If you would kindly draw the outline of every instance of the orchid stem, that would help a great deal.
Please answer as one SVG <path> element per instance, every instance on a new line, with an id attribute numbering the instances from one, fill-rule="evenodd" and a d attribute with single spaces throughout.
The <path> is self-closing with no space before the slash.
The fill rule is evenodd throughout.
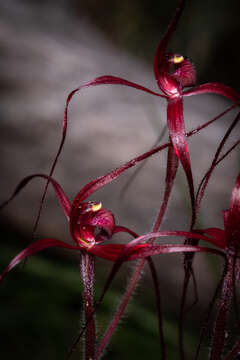
<path id="1" fill-rule="evenodd" d="M 94 312 L 94 302 L 93 298 L 94 294 L 94 277 L 95 275 L 94 258 L 92 255 L 85 252 L 81 254 L 81 258 L 80 269 L 82 278 L 83 286 L 83 290 L 82 294 L 84 305 L 83 303 L 84 313 L 84 317 L 83 321 L 86 322 L 90 317 L 90 321 L 88 322 L 85 334 L 85 360 L 95 360 L 96 332 L 95 318 L 93 314 Z"/>

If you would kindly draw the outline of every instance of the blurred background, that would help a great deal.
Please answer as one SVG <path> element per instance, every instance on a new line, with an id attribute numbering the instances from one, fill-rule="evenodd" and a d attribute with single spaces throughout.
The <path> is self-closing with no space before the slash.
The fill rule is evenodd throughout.
<path id="1" fill-rule="evenodd" d="M 1 101 L 0 146 L 1 156 L 0 201 L 4 201 L 23 177 L 33 173 L 48 173 L 60 140 L 65 100 L 69 92 L 84 82 L 97 76 L 109 74 L 119 76 L 157 91 L 152 69 L 155 49 L 175 10 L 177 1 L 110 1 L 46 0 L 39 2 L 28 0 L 7 0 L 0 2 L 0 83 Z M 70 199 L 90 180 L 109 171 L 150 148 L 158 138 L 166 123 L 166 103 L 147 94 L 119 86 L 104 86 L 84 90 L 73 98 L 69 113 L 69 129 L 66 143 L 54 175 Z M 81 322 L 81 283 L 78 270 L 79 257 L 69 252 L 50 250 L 36 256 L 10 274 L 1 285 L 1 357 L 63 359 L 76 336 Z M 192 59 L 197 69 L 198 83 L 213 81 L 224 82 L 239 91 L 238 70 L 239 51 L 238 47 L 240 2 L 233 0 L 189 1 L 169 48 Z M 134 171 L 130 170 L 119 179 L 95 194 L 94 199 L 113 211 L 118 224 L 127 226 L 140 234 L 149 232 L 161 203 L 165 178 L 166 151 L 150 159 L 122 196 L 122 191 Z M 155 359 L 159 351 L 159 344 L 153 292 L 149 291 L 149 274 L 147 269 L 129 309 L 129 316 L 124 319 L 105 356 L 106 359 Z M 34 180 L 1 214 L 1 270 L 7 265 L 10 259 L 31 242 L 31 235 L 44 185 L 43 180 Z M 177 322 L 183 274 L 181 255 L 172 255 L 155 258 L 161 279 L 168 359 L 177 359 Z M 235 151 L 215 172 L 202 205 L 198 224 L 204 227 L 222 226 L 221 210 L 227 209 L 232 188 L 239 169 L 239 152 Z M 221 265 L 211 257 L 200 255 L 196 257 L 196 273 L 199 286 L 199 303 L 187 318 L 185 333 L 188 355 L 191 360 L 199 330 L 199 314 L 204 312 L 215 288 Z M 196 186 L 208 168 L 216 147 L 234 116 L 233 112 L 189 140 L 194 177 Z M 185 120 L 187 131 L 212 118 L 229 106 L 229 102 L 218 96 L 203 95 L 185 99 Z M 189 199 L 183 172 L 179 168 L 177 181 L 162 229 L 189 229 Z M 71 241 L 66 221 L 53 192 L 50 188 L 38 229 L 38 237 L 55 237 L 62 240 Z M 118 302 L 133 266 L 126 264 L 121 270 L 98 313 L 98 328 L 101 335 Z M 111 267 L 106 261 L 97 261 L 96 297 L 100 293 Z M 73 359 L 81 358 L 79 350 L 73 355 Z M 207 343 L 201 356 L 206 359 Z M 127 241 L 117 237 L 116 241 Z M 162 141 L 167 141 L 167 133 Z M 233 135 L 229 144 L 235 140 Z"/>

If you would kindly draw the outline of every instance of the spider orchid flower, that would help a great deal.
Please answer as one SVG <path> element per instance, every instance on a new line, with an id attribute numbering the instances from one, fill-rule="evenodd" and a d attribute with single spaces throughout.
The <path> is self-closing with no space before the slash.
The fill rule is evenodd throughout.
<path id="1" fill-rule="evenodd" d="M 71 206 L 70 202 L 59 184 L 54 179 L 42 174 L 34 174 L 23 179 L 19 184 L 14 193 L 11 197 L 4 205 L 14 198 L 26 184 L 34 178 L 39 177 L 49 180 L 53 187 L 62 209 L 70 225 L 70 231 L 73 242 L 73 245 L 56 239 L 50 238 L 41 239 L 33 242 L 13 259 L 3 273 L 1 279 L 14 267 L 21 261 L 38 252 L 50 247 L 56 247 L 79 251 L 82 252 L 86 252 L 111 261 L 115 261 L 121 253 L 124 246 L 115 244 L 99 245 L 103 242 L 110 239 L 115 233 L 122 232 L 126 232 L 133 236 L 137 235 L 127 228 L 115 225 L 115 219 L 113 214 L 108 210 L 102 207 L 101 202 L 85 201 L 80 201 L 77 206 Z M 77 199 L 80 198 L 79 192 Z M 143 247 L 140 244 L 138 248 Z"/>
<path id="2" fill-rule="evenodd" d="M 153 244 L 151 240 L 156 238 L 176 236 L 206 241 L 214 244 L 214 237 L 204 235 L 198 232 L 172 231 L 167 231 L 155 232 L 140 236 L 128 228 L 121 226 L 116 226 L 114 216 L 110 211 L 102 207 L 101 202 L 86 201 L 87 198 L 103 186 L 117 178 L 120 174 L 135 164 L 137 160 L 129 162 L 107 174 L 91 181 L 82 188 L 76 196 L 71 204 L 60 185 L 52 178 L 43 174 L 36 174 L 26 177 L 20 182 L 12 195 L 1 207 L 2 208 L 15 198 L 16 195 L 34 178 L 39 177 L 48 180 L 52 185 L 62 209 L 70 225 L 70 231 L 73 242 L 73 245 L 53 238 L 46 238 L 35 241 L 13 258 L 0 277 L 0 282 L 4 278 L 9 271 L 15 267 L 18 263 L 43 250 L 51 247 L 55 247 L 78 251 L 81 255 L 81 272 L 83 284 L 84 312 L 86 325 L 85 330 L 85 349 L 86 359 L 100 357 L 109 341 L 121 317 L 126 305 L 125 301 L 120 307 L 120 311 L 117 311 L 111 323 L 99 344 L 97 349 L 95 349 L 96 341 L 96 330 L 94 316 L 93 288 L 94 276 L 94 258 L 99 257 L 110 261 L 114 263 L 113 267 L 98 303 L 102 301 L 105 294 L 113 279 L 123 262 L 141 259 L 147 259 L 151 270 L 157 298 L 158 289 L 156 279 L 156 272 L 154 266 L 150 257 L 153 255 L 175 253 L 185 253 L 206 252 L 216 254 L 223 256 L 222 250 L 199 246 L 194 246 L 190 244 Z M 122 232 L 128 233 L 134 238 L 126 244 L 106 244 L 105 242 L 111 239 L 115 233 L 116 234 Z M 130 297 L 127 289 L 126 291 L 127 303 Z M 159 323 L 161 324 L 160 314 L 159 316 Z"/>
<path id="3" fill-rule="evenodd" d="M 175 15 L 160 42 L 155 53 L 153 67 L 156 81 L 158 86 L 162 93 L 157 92 L 131 81 L 118 77 L 110 75 L 99 76 L 81 85 L 77 88 L 70 92 L 67 98 L 65 108 L 61 142 L 49 173 L 49 179 L 53 175 L 58 159 L 61 153 L 66 139 L 68 120 L 68 110 L 69 104 L 74 94 L 85 88 L 92 86 L 105 85 L 121 85 L 133 88 L 167 100 L 167 123 L 171 142 L 174 148 L 173 152 L 169 150 L 168 164 L 167 165 L 169 175 L 174 181 L 178 164 L 178 160 L 180 159 L 187 178 L 191 200 L 192 214 L 191 228 L 192 228 L 196 218 L 194 194 L 194 187 L 190 159 L 187 145 L 183 112 L 183 97 L 207 93 L 212 93 L 219 94 L 229 99 L 235 104 L 239 104 L 240 100 L 240 95 L 235 91 L 226 85 L 218 83 L 207 83 L 196 87 L 196 73 L 193 65 L 190 60 L 179 54 L 167 52 L 167 46 L 175 30 L 184 7 L 185 0 L 179 0 L 179 5 Z M 47 180 L 37 217 L 34 226 L 33 233 L 36 232 L 39 221 L 42 208 L 45 198 L 50 180 Z M 173 181 L 165 195 L 164 203 L 167 203 L 173 183 Z M 159 229 L 161 220 L 154 228 L 154 231 Z M 191 89 L 187 90 L 184 89 L 191 86 Z"/>
<path id="4" fill-rule="evenodd" d="M 170 137 L 174 150 L 173 156 L 177 156 L 181 163 L 185 172 L 187 178 L 190 194 L 193 214 L 194 212 L 194 189 L 190 158 L 186 138 L 183 110 L 183 97 L 185 97 L 199 94 L 212 93 L 218 94 L 224 96 L 235 104 L 240 105 L 240 95 L 231 88 L 223 84 L 214 82 L 196 86 L 196 71 L 191 61 L 187 58 L 180 54 L 171 52 L 167 52 L 167 46 L 176 28 L 178 22 L 183 10 L 185 1 L 180 0 L 178 9 L 167 30 L 160 42 L 155 53 L 153 66 L 156 83 L 161 91 L 161 93 L 152 90 L 141 85 L 119 77 L 108 75 L 98 77 L 81 85 L 70 93 L 66 102 L 62 141 L 57 154 L 56 161 L 60 154 L 65 138 L 67 127 L 67 115 L 69 103 L 73 95 L 83 88 L 100 85 L 121 85 L 134 88 L 141 91 L 163 98 L 167 100 L 167 123 Z M 55 160 L 50 173 L 51 177 L 55 166 L 56 162 Z"/>
<path id="5" fill-rule="evenodd" d="M 74 244 L 70 244 L 53 238 L 46 238 L 34 241 L 11 261 L 0 277 L 0 281 L 4 278 L 6 274 L 20 262 L 33 255 L 47 248 L 54 247 L 62 248 L 90 254 L 113 262 L 120 261 L 129 261 L 147 257 L 158 254 L 172 252 L 201 252 L 205 248 L 183 245 L 154 245 L 143 242 L 149 239 L 164 236 L 185 236 L 212 242 L 210 238 L 203 235 L 192 232 L 171 231 L 150 233 L 139 237 L 135 232 L 123 226 L 117 226 L 112 212 L 102 207 L 101 202 L 85 201 L 86 198 L 105 184 L 113 180 L 114 176 L 117 177 L 114 171 L 106 175 L 93 180 L 82 188 L 71 204 L 59 183 L 55 180 L 44 174 L 37 174 L 31 175 L 23 179 L 18 185 L 13 194 L 1 207 L 2 208 L 8 204 L 31 180 L 38 177 L 48 179 L 52 185 L 61 207 L 69 223 L 71 236 Z M 127 244 L 102 244 L 111 238 L 116 234 L 122 232 L 127 233 L 135 238 Z"/>

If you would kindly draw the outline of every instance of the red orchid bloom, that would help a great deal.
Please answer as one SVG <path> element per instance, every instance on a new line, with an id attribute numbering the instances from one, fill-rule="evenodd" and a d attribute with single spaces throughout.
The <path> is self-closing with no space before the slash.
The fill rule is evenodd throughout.
<path id="1" fill-rule="evenodd" d="M 88 253 L 101 258 L 115 262 L 119 262 L 133 260 L 163 253 L 182 252 L 200 252 L 205 251 L 216 253 L 220 252 L 206 248 L 183 245 L 152 245 L 144 242 L 150 239 L 165 236 L 178 236 L 199 239 L 214 243 L 211 238 L 194 232 L 176 231 L 166 231 L 147 234 L 139 237 L 134 231 L 122 226 L 116 226 L 114 215 L 108 210 L 102 207 L 101 202 L 85 201 L 86 198 L 119 175 L 130 166 L 126 164 L 106 175 L 93 180 L 82 188 L 71 204 L 60 185 L 54 179 L 42 174 L 37 174 L 31 175 L 23 179 L 19 184 L 13 194 L 1 207 L 5 207 L 31 180 L 38 177 L 48 179 L 53 187 L 61 207 L 64 212 L 66 217 L 69 222 L 71 235 L 74 245 L 52 238 L 41 239 L 34 242 L 16 256 L 9 264 L 1 275 L 0 280 L 2 280 L 8 272 L 20 262 L 32 255 L 47 248 L 54 247 L 64 248 Z M 113 235 L 121 232 L 125 232 L 135 238 L 127 244 L 101 244 L 105 241 L 111 239 Z"/>
<path id="2" fill-rule="evenodd" d="M 145 242 L 151 239 L 169 236 L 177 236 L 199 240 L 203 240 L 214 244 L 214 238 L 196 232 L 176 231 L 165 231 L 146 234 L 138 237 L 136 233 L 125 227 L 115 225 L 115 220 L 113 214 L 108 210 L 102 207 L 101 202 L 85 201 L 87 197 L 118 176 L 123 170 L 123 166 L 106 175 L 93 180 L 82 188 L 71 205 L 60 185 L 54 179 L 42 174 L 34 174 L 23 179 L 19 184 L 10 199 L 1 206 L 3 207 L 10 201 L 33 179 L 37 177 L 48 179 L 53 187 L 62 208 L 69 222 L 71 235 L 74 245 L 52 238 L 46 238 L 35 241 L 13 258 L 0 277 L 1 282 L 6 274 L 20 262 L 26 259 L 34 254 L 51 247 L 63 248 L 80 252 L 81 256 L 81 271 L 83 287 L 84 310 L 86 326 L 84 327 L 85 335 L 85 358 L 99 359 L 110 339 L 121 317 L 126 305 L 125 301 L 121 306 L 121 309 L 114 316 L 111 323 L 96 350 L 96 332 L 95 321 L 93 317 L 94 311 L 93 293 L 94 267 L 94 257 L 98 257 L 115 262 L 98 304 L 101 302 L 109 286 L 120 267 L 123 262 L 147 258 L 149 263 L 154 283 L 155 290 L 157 294 L 156 270 L 149 256 L 160 254 L 206 252 L 221 255 L 223 255 L 221 251 L 205 247 L 180 244 L 180 245 L 173 244 L 155 245 Z M 135 238 L 126 244 L 102 244 L 107 240 L 111 239 L 113 235 L 120 232 L 124 232 L 129 234 Z M 125 163 L 125 170 L 128 168 Z M 74 350 L 75 342 L 72 349 Z"/>
<path id="3" fill-rule="evenodd" d="M 187 145 L 183 112 L 183 97 L 208 93 L 213 93 L 221 95 L 232 101 L 235 104 L 239 105 L 240 101 L 240 95 L 230 87 L 220 83 L 208 83 L 196 86 L 196 73 L 193 65 L 189 59 L 179 54 L 167 52 L 167 46 L 175 30 L 184 7 L 185 0 L 179 0 L 179 7 L 166 32 L 162 38 L 157 48 L 154 58 L 154 73 L 157 84 L 162 93 L 157 92 L 138 84 L 125 79 L 109 75 L 100 76 L 79 86 L 68 95 L 66 102 L 62 133 L 62 137 L 58 151 L 48 176 L 52 176 L 63 147 L 66 138 L 68 118 L 68 108 L 73 95 L 82 89 L 87 87 L 101 85 L 121 85 L 133 88 L 167 100 L 167 123 L 170 137 L 174 150 L 169 156 L 168 166 L 170 174 L 174 179 L 176 173 L 176 169 L 172 169 L 170 164 L 175 162 L 174 168 L 177 168 L 179 158 L 186 174 L 190 193 L 192 210 L 192 216 L 191 227 L 192 229 L 196 217 L 194 201 L 194 187 L 190 159 Z M 33 232 L 35 233 L 37 228 L 41 212 L 42 206 L 44 202 L 49 183 L 49 179 L 46 184 Z M 170 185 L 169 194 L 165 197 L 167 201 L 171 191 Z M 188 87 L 192 89 L 184 90 Z"/>
<path id="4" fill-rule="evenodd" d="M 68 108 L 73 95 L 82 89 L 87 87 L 107 84 L 114 85 L 122 85 L 134 88 L 165 99 L 167 100 L 167 121 L 171 143 L 175 151 L 168 150 L 167 174 L 166 181 L 167 186 L 165 190 L 163 204 L 156 222 L 152 231 L 157 231 L 160 227 L 168 202 L 178 167 L 178 159 L 180 159 L 187 178 L 190 193 L 192 212 L 191 229 L 193 228 L 196 218 L 196 212 L 194 194 L 194 187 L 190 159 L 187 146 L 183 112 L 183 97 L 199 94 L 208 93 L 214 93 L 222 95 L 229 99 L 235 104 L 239 104 L 240 100 L 240 95 L 228 86 L 218 83 L 207 83 L 199 86 L 194 86 L 196 82 L 196 75 L 194 67 L 188 59 L 178 54 L 167 52 L 167 45 L 175 30 L 184 7 L 185 0 L 179 0 L 179 6 L 174 17 L 171 22 L 168 29 L 161 40 L 157 48 L 154 59 L 154 73 L 157 84 L 163 94 L 154 91 L 136 83 L 115 76 L 107 75 L 98 77 L 80 86 L 72 91 L 67 97 L 65 109 L 61 141 L 55 158 L 50 170 L 49 175 L 42 198 L 37 218 L 34 225 L 33 234 L 36 232 L 42 208 L 45 198 L 50 179 L 52 176 L 66 139 L 68 120 Z M 186 87 L 193 87 L 189 90 L 185 90 Z M 220 117 L 224 114 L 220 114 Z"/>
<path id="5" fill-rule="evenodd" d="M 176 236 L 198 240 L 203 240 L 224 249 L 225 243 L 221 246 L 220 242 L 216 239 L 215 232 L 211 233 L 209 229 L 204 232 L 209 236 L 203 235 L 203 232 L 169 231 L 154 232 L 138 237 L 136 233 L 125 227 L 116 226 L 113 214 L 108 210 L 102 208 L 101 203 L 86 201 L 86 199 L 102 187 L 114 180 L 124 172 L 134 166 L 139 162 L 167 147 L 172 150 L 171 144 L 167 143 L 157 148 L 143 154 L 133 159 L 107 174 L 91 181 L 82 188 L 71 204 L 61 187 L 53 178 L 42 174 L 37 174 L 26 177 L 19 184 L 13 194 L 1 207 L 2 208 L 8 204 L 31 180 L 37 177 L 47 179 L 53 187 L 62 208 L 70 225 L 70 230 L 74 246 L 59 240 L 49 238 L 38 240 L 31 244 L 11 261 L 2 274 L 0 280 L 4 278 L 7 273 L 21 261 L 38 252 L 50 247 L 58 247 L 77 251 L 82 254 L 82 274 L 84 289 L 85 320 L 87 321 L 86 334 L 86 349 L 87 354 L 95 354 L 95 332 L 95 323 L 87 320 L 92 319 L 93 307 L 93 282 L 94 274 L 91 257 L 100 257 L 111 261 L 115 263 L 112 271 L 105 286 L 101 300 L 106 292 L 113 278 L 123 262 L 139 259 L 148 259 L 151 269 L 153 265 L 149 256 L 160 254 L 206 252 L 221 255 L 223 256 L 223 252 L 216 249 L 212 249 L 200 246 L 194 246 L 190 244 L 174 244 L 154 245 L 152 241 L 146 243 L 147 240 L 169 236 Z M 133 281 L 133 286 L 127 289 L 124 299 L 114 317 L 110 325 L 98 347 L 96 352 L 97 358 L 101 355 L 109 341 L 120 319 L 132 293 L 135 284 Z M 119 232 L 125 232 L 135 238 L 126 244 L 104 244 L 104 242 L 112 238 L 112 236 Z M 156 270 L 152 269 L 152 278 L 156 277 L 153 273 Z M 197 131 L 193 130 L 188 136 L 192 135 Z M 138 274 L 134 277 L 135 283 L 138 278 Z M 157 285 L 154 285 L 156 292 Z M 218 156 L 215 161 L 219 161 Z"/>
<path id="6" fill-rule="evenodd" d="M 240 95 L 230 87 L 220 83 L 208 83 L 196 86 L 196 72 L 194 67 L 189 59 L 179 54 L 167 52 L 167 46 L 175 30 L 184 7 L 185 0 L 180 0 L 178 9 L 166 32 L 158 45 L 154 58 L 154 73 L 157 84 L 162 93 L 159 93 L 138 84 L 119 77 L 108 75 L 98 77 L 80 86 L 69 94 L 66 104 L 64 125 L 62 142 L 57 157 L 60 153 L 65 137 L 67 122 L 67 112 L 69 103 L 73 95 L 80 90 L 86 87 L 108 84 L 115 85 L 121 85 L 131 87 L 165 99 L 167 100 L 167 122 L 170 138 L 175 151 L 172 156 L 176 156 L 181 162 L 185 172 L 188 182 L 190 192 L 193 214 L 194 212 L 194 188 L 190 160 L 186 138 L 185 127 L 183 113 L 183 97 L 208 93 L 213 93 L 221 95 L 232 101 L 235 104 L 240 105 Z M 191 89 L 186 90 L 189 86 Z M 53 171 L 55 163 L 52 168 Z"/>

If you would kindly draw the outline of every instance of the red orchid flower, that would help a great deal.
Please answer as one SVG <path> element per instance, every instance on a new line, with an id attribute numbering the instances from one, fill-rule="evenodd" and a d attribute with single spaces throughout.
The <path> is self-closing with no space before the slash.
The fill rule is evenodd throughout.
<path id="1" fill-rule="evenodd" d="M 210 236 L 206 236 L 198 232 L 174 231 L 165 231 L 146 234 L 138 237 L 136 233 L 126 227 L 120 226 L 116 226 L 113 214 L 108 210 L 102 207 L 101 202 L 85 201 L 85 199 L 108 182 L 119 176 L 119 168 L 110 173 L 97 179 L 93 180 L 82 188 L 71 205 L 61 186 L 54 179 L 42 174 L 34 174 L 23 179 L 19 184 L 10 199 L 1 206 L 3 207 L 10 201 L 33 179 L 37 177 L 48 179 L 53 187 L 62 208 L 70 225 L 70 229 L 73 245 L 67 243 L 53 238 L 46 238 L 35 241 L 13 258 L 0 277 L 1 282 L 6 274 L 20 262 L 26 259 L 34 254 L 51 247 L 63 248 L 78 251 L 81 255 L 81 269 L 83 284 L 84 312 L 87 325 L 85 329 L 85 347 L 86 359 L 92 358 L 97 359 L 100 357 L 109 341 L 121 317 L 126 304 L 122 304 L 122 311 L 116 313 L 112 320 L 114 326 L 110 326 L 100 342 L 97 349 L 95 349 L 96 337 L 95 321 L 93 315 L 95 311 L 93 304 L 94 257 L 99 257 L 114 262 L 114 265 L 101 296 L 101 302 L 110 284 L 123 262 L 148 258 L 154 282 L 156 277 L 154 266 L 149 257 L 157 254 L 205 252 L 222 255 L 221 251 L 205 247 L 180 244 L 180 245 L 173 244 L 155 245 L 145 242 L 151 239 L 169 236 L 177 236 L 196 239 L 214 243 L 214 239 Z M 105 244 L 104 242 L 112 238 L 113 235 L 120 232 L 124 232 L 129 234 L 135 238 L 126 244 Z"/>
<path id="2" fill-rule="evenodd" d="M 173 150 L 170 143 L 166 143 L 143 154 L 129 161 L 118 168 L 105 175 L 91 181 L 82 188 L 75 198 L 71 205 L 61 187 L 53 178 L 42 174 L 37 174 L 27 177 L 20 182 L 13 194 L 0 208 L 1 209 L 7 205 L 31 180 L 37 177 L 46 179 L 50 182 L 54 189 L 60 204 L 70 224 L 70 230 L 74 244 L 74 246 L 56 239 L 43 239 L 36 241 L 30 245 L 13 259 L 7 267 L 0 278 L 1 281 L 7 273 L 21 261 L 38 252 L 50 247 L 59 247 L 67 249 L 79 251 L 82 255 L 82 274 L 84 288 L 89 290 L 90 294 L 85 291 L 83 297 L 85 300 L 84 304 L 92 304 L 93 294 L 92 278 L 94 277 L 93 266 L 87 265 L 92 263 L 92 260 L 86 261 L 87 256 L 100 257 L 114 262 L 115 264 L 103 292 L 102 299 L 114 276 L 123 262 L 142 258 L 143 261 L 147 258 L 154 281 L 154 287 L 157 295 L 157 283 L 156 272 L 149 256 L 166 253 L 181 252 L 209 252 L 221 254 L 219 251 L 198 246 L 169 244 L 165 245 L 153 245 L 152 240 L 146 244 L 141 243 L 155 238 L 165 236 L 177 236 L 189 238 L 197 240 L 201 239 L 210 242 L 214 244 L 214 240 L 199 233 L 177 231 L 157 232 L 157 226 L 152 230 L 156 232 L 137 237 L 136 233 L 124 227 L 116 226 L 113 214 L 108 210 L 104 209 L 99 202 L 86 202 L 86 198 L 107 184 L 138 163 L 166 148 Z M 98 347 L 97 354 L 101 354 L 109 341 L 123 313 L 138 279 L 138 275 L 133 278 L 133 284 L 127 289 L 122 302 L 107 331 Z M 109 240 L 112 236 L 119 232 L 126 232 L 135 238 L 127 244 L 103 244 L 104 241 Z M 95 336 L 95 327 L 90 321 L 86 329 L 86 340 L 89 338 L 88 344 L 95 344 L 94 338 Z M 230 108 L 207 123 L 188 133 L 187 136 L 191 136 L 218 119 L 232 109 Z M 92 317 L 91 307 L 87 306 L 84 311 L 86 321 Z M 166 208 L 167 200 L 165 200 L 157 221 L 159 224 Z M 167 189 L 173 182 L 173 176 L 168 172 L 166 179 Z M 161 342 L 164 350 L 164 341 L 162 337 Z M 161 315 L 159 315 L 159 322 L 161 322 Z M 90 345 L 90 353 L 92 354 L 92 348 Z M 176 166 L 172 163 L 172 167 Z M 169 193 L 168 189 L 165 193 Z M 90 335 L 87 334 L 90 330 Z"/>
<path id="3" fill-rule="evenodd" d="M 107 184 L 115 179 L 138 162 L 155 153 L 160 150 L 155 149 L 134 159 L 105 175 L 91 181 L 81 189 L 71 204 L 61 187 L 54 179 L 42 174 L 34 174 L 23 179 L 19 184 L 13 194 L 1 207 L 2 208 L 8 204 L 31 180 L 37 177 L 47 179 L 53 187 L 62 208 L 70 225 L 71 236 L 74 244 L 72 245 L 56 239 L 49 238 L 41 239 L 32 243 L 15 257 L 5 269 L 0 277 L 0 281 L 4 278 L 6 274 L 20 262 L 26 259 L 30 256 L 47 248 L 54 247 L 58 247 L 78 251 L 81 255 L 82 270 L 84 307 L 85 319 L 87 323 L 85 340 L 86 360 L 90 357 L 98 359 L 104 350 L 110 339 L 121 317 L 132 292 L 127 289 L 124 301 L 115 315 L 103 338 L 100 342 L 98 347 L 95 351 L 95 323 L 92 317 L 94 311 L 93 302 L 93 290 L 94 268 L 93 263 L 94 257 L 100 257 L 114 262 L 114 265 L 102 294 L 101 301 L 116 273 L 123 262 L 146 258 L 149 262 L 153 278 L 155 282 L 154 286 L 157 293 L 156 276 L 154 266 L 149 258 L 153 255 L 175 253 L 185 253 L 206 252 L 221 255 L 223 255 L 221 251 L 200 246 L 195 246 L 187 244 L 182 244 L 178 245 L 174 244 L 154 245 L 152 242 L 146 243 L 147 240 L 169 236 L 178 236 L 191 239 L 202 240 L 215 244 L 215 237 L 209 233 L 210 236 L 205 236 L 199 232 L 171 231 L 154 232 L 138 237 L 136 233 L 126 227 L 120 226 L 116 226 L 113 214 L 98 202 L 86 201 L 88 197 Z M 112 238 L 113 235 L 120 232 L 125 232 L 135 238 L 126 244 L 105 244 L 104 242 Z M 171 148 L 170 144 L 166 144 L 159 149 L 167 147 Z"/>
<path id="4" fill-rule="evenodd" d="M 77 195 L 71 204 L 60 185 L 57 181 L 44 174 L 37 174 L 31 175 L 23 179 L 18 185 L 13 194 L 1 207 L 2 208 L 8 204 L 31 180 L 38 177 L 48 179 L 52 185 L 61 206 L 70 225 L 70 232 L 74 245 L 52 238 L 41 239 L 33 242 L 13 259 L 6 268 L 0 277 L 0 281 L 4 278 L 7 273 L 20 262 L 32 255 L 47 248 L 54 247 L 64 248 L 88 253 L 101 258 L 115 262 L 118 261 L 128 261 L 163 253 L 178 252 L 202 252 L 205 248 L 183 245 L 151 245 L 143 242 L 150 239 L 165 236 L 184 236 L 207 241 L 213 243 L 215 240 L 198 233 L 181 231 L 166 231 L 147 234 L 139 237 L 135 232 L 123 226 L 116 226 L 114 215 L 108 210 L 102 207 L 101 202 L 85 201 L 86 198 L 106 184 L 121 174 L 126 167 L 122 166 L 108 174 L 93 180 L 83 187 Z M 112 238 L 113 235 L 121 232 L 125 232 L 135 238 L 127 244 L 101 244 Z M 215 249 L 209 251 L 216 253 Z"/>
<path id="5" fill-rule="evenodd" d="M 175 151 L 174 153 L 181 162 L 187 178 L 190 192 L 192 207 L 194 213 L 194 190 L 192 173 L 186 138 L 185 127 L 183 113 L 183 97 L 207 93 L 213 93 L 221 95 L 232 101 L 235 104 L 240 105 L 240 95 L 230 87 L 220 83 L 208 83 L 196 86 L 196 72 L 194 67 L 189 59 L 179 54 L 167 52 L 167 46 L 175 30 L 184 7 L 185 0 L 180 0 L 178 9 L 166 32 L 158 45 L 154 58 L 154 73 L 157 84 L 162 93 L 156 92 L 143 86 L 125 79 L 114 76 L 108 75 L 98 77 L 80 86 L 71 92 L 67 98 L 62 142 L 64 142 L 64 133 L 66 132 L 67 120 L 67 111 L 69 103 L 73 95 L 80 90 L 86 87 L 108 84 L 115 85 L 121 85 L 131 87 L 165 99 L 167 100 L 167 122 L 170 138 Z M 187 87 L 192 89 L 186 90 Z"/>
<path id="6" fill-rule="evenodd" d="M 187 245 L 164 245 L 136 244 L 139 242 L 163 236 L 178 236 L 196 239 L 202 239 L 215 245 L 215 237 L 205 237 L 199 233 L 179 231 L 156 232 L 166 209 L 167 201 L 174 179 L 172 173 L 176 171 L 176 163 L 171 164 L 173 171 L 168 171 L 166 177 L 166 187 L 163 204 L 155 226 L 152 233 L 142 236 L 138 238 L 135 232 L 123 226 L 116 226 L 113 214 L 108 210 L 102 207 L 101 203 L 89 201 L 85 202 L 86 198 L 90 196 L 104 186 L 113 181 L 126 171 L 140 162 L 166 148 L 172 150 L 171 143 L 165 143 L 130 160 L 124 164 L 110 172 L 91 181 L 81 189 L 71 204 L 60 185 L 51 177 L 44 174 L 36 174 L 28 176 L 21 181 L 16 188 L 11 197 L 0 206 L 0 210 L 13 200 L 18 193 L 33 179 L 38 177 L 46 179 L 53 187 L 61 207 L 64 212 L 66 217 L 70 224 L 70 230 L 73 241 L 75 245 L 71 245 L 60 240 L 48 238 L 36 241 L 30 245 L 13 259 L 4 271 L 0 277 L 0 281 L 4 278 L 7 273 L 20 262 L 32 255 L 45 249 L 51 247 L 57 247 L 86 252 L 94 255 L 114 262 L 120 259 L 125 261 L 130 260 L 134 260 L 157 254 L 175 252 L 202 252 L 204 249 L 200 247 Z M 127 233 L 136 238 L 126 245 L 122 244 L 102 244 L 103 241 L 108 240 L 115 234 L 121 232 Z M 186 136 L 192 136 L 205 127 L 217 120 L 233 108 L 231 107 L 218 116 L 188 133 Z M 227 155 L 225 153 L 220 160 L 216 157 L 217 162 L 213 167 Z M 238 141 L 233 148 L 227 151 L 228 154 L 240 142 Z M 239 115 L 234 122 L 234 124 L 238 121 Z M 216 252 L 210 250 L 206 252 Z M 134 243 L 136 247 L 131 246 Z M 131 254 L 128 252 L 131 248 Z"/>
<path id="7" fill-rule="evenodd" d="M 174 150 L 169 157 L 168 165 L 170 170 L 170 162 L 178 163 L 179 158 L 186 174 L 190 193 L 192 210 L 192 226 L 196 218 L 194 202 L 194 187 L 190 159 L 187 145 L 183 113 L 183 97 L 207 93 L 213 93 L 221 95 L 229 99 L 235 104 L 239 105 L 240 101 L 240 95 L 230 87 L 220 83 L 208 83 L 196 86 L 196 73 L 193 65 L 189 59 L 179 54 L 167 52 L 167 46 L 175 30 L 184 7 L 185 0 L 179 0 L 179 6 L 174 17 L 171 22 L 168 29 L 162 38 L 157 48 L 154 58 L 154 73 L 157 84 L 162 93 L 157 92 L 138 84 L 125 79 L 109 75 L 100 76 L 79 86 L 68 95 L 66 102 L 62 133 L 62 137 L 58 151 L 48 176 L 52 176 L 65 141 L 67 131 L 68 113 L 68 107 L 73 95 L 82 89 L 87 87 L 101 85 L 121 85 L 134 88 L 141 91 L 163 98 L 167 99 L 167 123 L 170 137 Z M 45 198 L 49 182 L 48 180 L 45 187 L 36 221 L 34 227 L 33 233 L 35 233 L 39 222 L 41 211 Z M 192 87 L 190 90 L 184 90 L 188 87 Z M 176 156 L 177 160 L 172 158 Z M 173 178 L 176 175 L 172 174 Z"/>

